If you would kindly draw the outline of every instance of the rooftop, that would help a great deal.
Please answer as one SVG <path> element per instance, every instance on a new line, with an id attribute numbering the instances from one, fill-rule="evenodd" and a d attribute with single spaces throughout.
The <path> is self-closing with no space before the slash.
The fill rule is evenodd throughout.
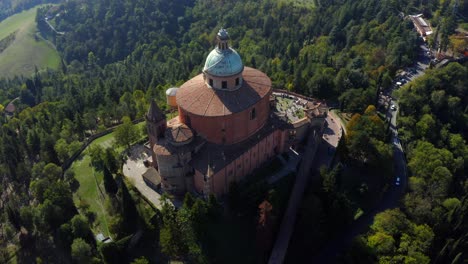
<path id="1" fill-rule="evenodd" d="M 292 125 L 278 118 L 275 114 L 271 114 L 269 119 L 262 129 L 247 139 L 239 143 L 231 145 L 220 145 L 207 142 L 202 148 L 196 156 L 194 156 L 190 163 L 192 167 L 201 173 L 206 175 L 208 168 L 208 164 L 210 162 L 213 173 L 216 173 L 236 159 L 246 151 L 255 145 L 277 129 L 293 129 Z"/>
<path id="2" fill-rule="evenodd" d="M 214 76 L 222 77 L 235 75 L 241 73 L 244 67 L 241 58 L 237 52 L 233 49 L 229 47 L 228 43 L 229 37 L 228 32 L 223 28 L 218 31 L 217 37 L 218 43 L 215 49 L 213 49 L 207 57 L 203 71 L 204 72 Z"/>
<path id="3" fill-rule="evenodd" d="M 210 53 L 207 57 L 203 71 L 215 76 L 229 76 L 234 75 L 240 73 L 243 69 L 243 64 L 239 54 L 233 49 L 229 48 L 225 50 L 221 50 L 216 48 L 210 52 Z"/>
<path id="4" fill-rule="evenodd" d="M 171 142 L 166 137 L 159 139 L 157 143 L 153 147 L 153 151 L 158 155 L 162 155 L 166 156 L 173 155 L 179 153 L 185 153 L 190 152 L 195 149 L 199 147 L 205 143 L 205 140 L 199 136 L 195 136 L 192 140 L 185 144 L 176 145 Z"/>
<path id="5" fill-rule="evenodd" d="M 208 87 L 203 78 L 203 74 L 198 75 L 185 83 L 180 87 L 177 93 L 177 100 L 179 107 L 188 112 L 201 116 L 224 116 L 243 111 L 256 103 L 269 94 L 271 90 L 271 81 L 266 74 L 258 70 L 249 67 L 245 67 L 242 76 L 244 80 L 241 87 L 234 91 L 225 91 Z"/>
<path id="6" fill-rule="evenodd" d="M 183 124 L 178 124 L 178 125 L 170 127 L 169 126 L 167 130 L 166 128 L 165 136 L 171 143 L 176 145 L 185 144 L 189 143 L 193 138 L 193 133 L 192 131 L 187 125 Z"/>
<path id="7" fill-rule="evenodd" d="M 159 173 L 154 167 L 150 166 L 142 175 L 142 177 L 156 186 L 160 184 L 161 182 L 161 178 Z"/>
<path id="8" fill-rule="evenodd" d="M 421 31 L 423 35 L 429 35 L 433 33 L 432 29 L 428 23 L 422 18 L 422 14 L 417 14 L 419 15 L 410 15 L 410 17 L 412 20 L 415 26 Z"/>
<path id="9" fill-rule="evenodd" d="M 147 116 L 148 120 L 155 122 L 161 121 L 161 120 L 165 119 L 165 115 L 157 105 L 155 101 L 153 100 L 152 99 L 151 103 Z"/>

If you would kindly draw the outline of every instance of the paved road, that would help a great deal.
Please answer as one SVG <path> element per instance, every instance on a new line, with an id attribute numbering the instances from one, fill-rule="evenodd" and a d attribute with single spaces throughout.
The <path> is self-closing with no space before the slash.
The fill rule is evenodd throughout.
<path id="1" fill-rule="evenodd" d="M 51 25 L 49 21 L 47 21 L 49 20 L 45 18 L 44 20 L 50 28 L 52 30 L 57 34 L 60 35 L 65 35 L 65 32 L 61 32 L 57 31 L 53 25 Z"/>
<path id="2" fill-rule="evenodd" d="M 346 251 L 356 236 L 367 231 L 372 223 L 375 215 L 388 209 L 399 207 L 400 200 L 403 196 L 408 183 L 407 177 L 406 160 L 398 135 L 397 128 L 397 114 L 399 109 L 398 102 L 394 99 L 390 97 L 390 103 L 396 105 L 396 112 L 388 108 L 387 117 L 390 121 L 392 134 L 392 143 L 394 150 L 394 162 L 395 176 L 389 189 L 378 206 L 363 215 L 349 227 L 347 231 L 332 239 L 327 244 L 320 252 L 320 254 L 312 257 L 310 263 L 334 263 L 340 255 Z M 424 74 L 424 70 L 428 68 L 430 58 L 425 54 L 424 45 L 421 45 L 421 49 L 418 60 L 415 64 L 415 72 L 404 77 L 410 81 Z M 382 96 L 391 96 L 393 90 L 389 90 L 384 92 Z M 400 185 L 396 186 L 396 178 L 400 177 Z M 393 89 L 398 88 L 396 85 Z"/>

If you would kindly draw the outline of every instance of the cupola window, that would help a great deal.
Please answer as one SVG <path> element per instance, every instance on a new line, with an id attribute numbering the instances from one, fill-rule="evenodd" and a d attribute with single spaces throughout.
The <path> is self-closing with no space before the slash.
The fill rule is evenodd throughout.
<path id="1" fill-rule="evenodd" d="M 223 89 L 227 89 L 227 81 L 222 81 L 222 87 Z"/>
<path id="2" fill-rule="evenodd" d="M 213 79 L 210 78 L 209 80 L 209 84 L 212 88 L 213 86 Z"/>
<path id="3" fill-rule="evenodd" d="M 238 86 L 240 82 L 239 78 L 236 78 L 235 81 L 235 85 Z"/>

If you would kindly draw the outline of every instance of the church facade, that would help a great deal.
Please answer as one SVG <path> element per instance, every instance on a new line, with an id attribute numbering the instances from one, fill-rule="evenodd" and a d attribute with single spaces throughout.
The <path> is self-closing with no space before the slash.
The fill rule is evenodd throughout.
<path id="1" fill-rule="evenodd" d="M 168 99 L 178 110 L 178 116 L 168 121 L 153 100 L 146 116 L 150 147 L 152 151 L 152 166 L 160 173 L 162 190 L 177 194 L 182 194 L 188 191 L 194 191 L 205 196 L 212 194 L 219 196 L 227 193 L 231 182 L 242 180 L 275 156 L 284 152 L 297 140 L 296 134 L 298 127 L 283 118 L 273 111 L 274 98 L 272 94 L 271 80 L 267 75 L 256 69 L 244 66 L 238 53 L 228 45 L 229 37 L 226 30 L 222 29 L 217 33 L 217 45 L 207 57 L 202 73 L 189 80 L 177 89 L 171 88 L 167 93 Z M 311 118 L 306 118 L 299 129 L 309 129 Z"/>

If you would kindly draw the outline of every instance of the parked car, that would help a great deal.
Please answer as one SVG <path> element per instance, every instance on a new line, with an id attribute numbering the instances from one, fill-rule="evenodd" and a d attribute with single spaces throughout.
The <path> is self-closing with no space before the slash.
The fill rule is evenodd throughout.
<path id="1" fill-rule="evenodd" d="M 396 109 L 396 107 L 393 103 L 390 107 L 391 110 L 395 111 Z"/>
<path id="2" fill-rule="evenodd" d="M 397 177 L 396 180 L 395 185 L 398 186 L 400 185 L 400 177 Z"/>

